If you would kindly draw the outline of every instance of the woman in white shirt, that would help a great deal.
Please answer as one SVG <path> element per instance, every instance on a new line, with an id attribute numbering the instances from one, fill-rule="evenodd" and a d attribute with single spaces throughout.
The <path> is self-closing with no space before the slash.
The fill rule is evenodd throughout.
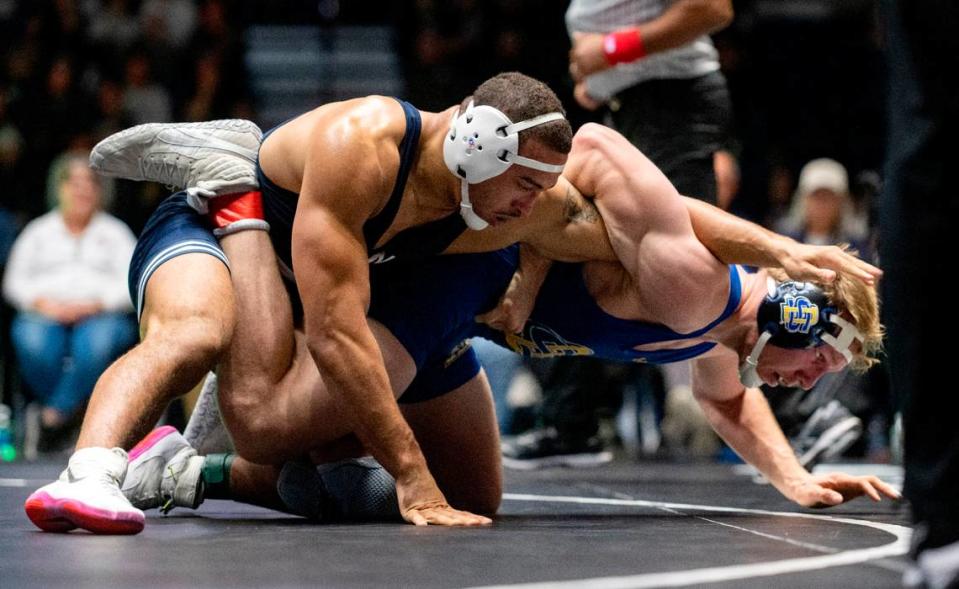
<path id="1" fill-rule="evenodd" d="M 59 430 L 86 402 L 98 377 L 112 362 L 137 341 L 137 331 L 126 283 L 128 268 L 136 238 L 123 222 L 101 211 L 102 188 L 99 179 L 89 168 L 85 155 L 67 155 L 54 162 L 51 176 L 58 198 L 57 208 L 28 223 L 13 245 L 3 282 L 3 295 L 17 311 L 12 323 L 11 338 L 22 377 L 41 407 L 40 420 L 43 430 Z"/>

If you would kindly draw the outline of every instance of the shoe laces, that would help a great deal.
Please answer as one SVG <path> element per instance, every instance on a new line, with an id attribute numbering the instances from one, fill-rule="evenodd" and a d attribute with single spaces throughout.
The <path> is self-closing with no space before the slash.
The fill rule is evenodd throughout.
<path id="1" fill-rule="evenodd" d="M 172 492 L 168 493 L 164 490 L 164 486 L 161 480 L 161 501 L 163 502 L 159 509 L 161 513 L 166 514 L 170 512 L 176 506 L 175 501 L 175 490 L 179 481 L 179 473 L 168 463 L 165 468 L 169 475 L 169 478 L 173 481 Z"/>
<path id="2" fill-rule="evenodd" d="M 168 157 L 154 155 L 144 157 L 139 159 L 138 163 L 141 176 L 149 178 L 154 177 L 162 179 L 165 186 L 172 190 L 179 190 L 187 187 L 190 170 L 190 165 L 180 166 L 180 156 Z"/>

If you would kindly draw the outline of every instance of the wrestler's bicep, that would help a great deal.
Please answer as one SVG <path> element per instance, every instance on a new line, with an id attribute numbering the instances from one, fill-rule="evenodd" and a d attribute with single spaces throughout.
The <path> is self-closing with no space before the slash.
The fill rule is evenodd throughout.
<path id="1" fill-rule="evenodd" d="M 329 319 L 351 317 L 357 321 L 365 321 L 365 315 L 369 302 L 369 280 L 366 248 L 362 239 L 360 227 L 343 219 L 328 207 L 315 204 L 311 206 L 300 206 L 294 220 L 292 249 L 294 272 L 297 278 L 297 285 L 304 305 L 307 332 L 328 328 Z"/>

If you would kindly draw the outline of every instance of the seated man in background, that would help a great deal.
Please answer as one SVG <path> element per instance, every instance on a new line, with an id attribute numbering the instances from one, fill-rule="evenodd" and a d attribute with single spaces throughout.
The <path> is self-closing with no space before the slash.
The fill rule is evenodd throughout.
<path id="1" fill-rule="evenodd" d="M 802 506 L 832 506 L 863 494 L 896 497 L 896 492 L 874 477 L 853 477 L 839 473 L 812 477 L 796 460 L 757 387 L 760 382 L 812 385 L 825 373 L 841 370 L 849 363 L 864 369 L 881 338 L 875 290 L 843 271 L 828 286 L 780 281 L 721 263 L 694 237 L 687 206 L 656 168 L 614 131 L 591 125 L 578 132 L 564 178 L 554 190 L 578 194 L 576 187 L 594 196 L 621 262 L 592 262 L 546 268 L 529 255 L 516 278 L 510 278 L 518 262 L 516 251 L 437 258 L 410 267 L 400 264 L 374 269 L 370 324 L 380 344 L 396 395 L 444 494 L 475 511 L 496 511 L 501 491 L 496 429 L 486 382 L 464 337 L 481 333 L 529 355 L 593 355 L 628 361 L 668 362 L 695 358 L 694 391 L 716 431 L 785 495 Z M 144 507 L 160 506 L 161 496 L 174 505 L 196 506 L 203 496 L 227 496 L 315 517 L 337 514 L 359 517 L 396 516 L 396 496 L 381 492 L 390 478 L 374 463 L 338 465 L 315 472 L 292 464 L 257 465 L 239 456 L 196 457 L 180 436 L 166 429 L 146 439 L 137 449 L 124 487 L 130 500 Z M 315 460 L 328 461 L 337 444 L 352 433 L 335 398 L 327 393 L 317 370 L 295 370 L 250 413 L 228 415 L 227 426 L 245 435 L 254 426 L 259 441 L 258 458 L 313 450 Z M 543 289 L 521 334 L 495 333 L 476 325 L 474 315 L 488 308 L 506 285 L 512 284 L 510 309 L 524 309 L 546 276 Z M 239 258 L 252 252 L 233 246 L 237 289 L 251 282 L 239 279 Z M 270 342 L 249 340 L 239 343 L 266 352 Z M 742 235 L 741 222 L 729 219 L 729 236 Z M 509 324 L 515 317 L 490 316 L 493 324 Z M 254 317 L 255 308 L 239 309 L 239 317 Z M 377 289 L 378 273 L 386 272 L 383 289 Z M 227 237 L 237 243 L 244 231 Z M 486 277 L 480 285 L 469 277 Z M 290 330 L 283 338 L 298 339 Z"/>
<path id="2" fill-rule="evenodd" d="M 137 341 L 137 332 L 126 288 L 126 274 L 136 238 L 124 223 L 101 210 L 103 191 L 100 180 L 88 167 L 86 155 L 70 154 L 55 160 L 50 174 L 57 200 L 56 208 L 28 224 L 13 245 L 3 282 L 4 297 L 17 311 L 12 323 L 11 337 L 21 376 L 35 397 L 27 412 L 25 454 L 28 459 L 36 458 L 37 451 L 51 451 L 72 446 L 72 421 L 83 408 L 102 372 Z"/>

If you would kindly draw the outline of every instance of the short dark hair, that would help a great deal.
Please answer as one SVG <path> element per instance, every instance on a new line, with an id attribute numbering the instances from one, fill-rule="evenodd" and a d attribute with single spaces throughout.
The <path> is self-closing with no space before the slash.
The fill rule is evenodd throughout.
<path id="1" fill-rule="evenodd" d="M 552 112 L 566 113 L 559 99 L 547 85 L 533 78 L 517 72 L 505 72 L 497 75 L 485 81 L 474 91 L 473 95 L 465 99 L 460 107 L 461 113 L 472 99 L 476 106 L 487 105 L 498 109 L 515 122 L 521 121 Z M 526 138 L 535 138 L 551 149 L 567 155 L 571 149 L 573 132 L 566 118 L 546 123 L 521 131 L 519 135 L 521 147 Z"/>

